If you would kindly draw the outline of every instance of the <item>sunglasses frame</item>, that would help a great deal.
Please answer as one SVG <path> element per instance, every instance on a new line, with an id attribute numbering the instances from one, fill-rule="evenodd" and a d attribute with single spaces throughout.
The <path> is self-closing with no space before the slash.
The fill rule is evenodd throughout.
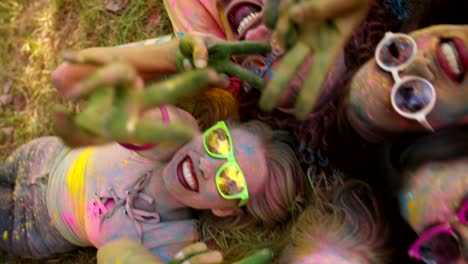
<path id="1" fill-rule="evenodd" d="M 434 86 L 426 79 L 416 76 L 405 76 L 401 79 L 398 73 L 410 65 L 415 58 L 418 52 L 417 45 L 414 39 L 408 35 L 403 33 L 397 33 L 387 32 L 377 46 L 374 55 L 376 61 L 379 67 L 386 72 L 390 72 L 395 82 L 391 89 L 391 103 L 394 110 L 400 115 L 406 118 L 416 120 L 423 126 L 430 131 L 434 131 L 434 130 L 427 120 L 427 116 L 433 109 L 437 99 L 437 95 Z M 429 103 L 422 109 L 414 113 L 409 113 L 402 110 L 396 105 L 396 97 L 398 90 L 403 83 L 413 80 L 423 82 L 430 87 L 431 93 L 431 97 Z M 379 56 L 387 41 L 397 37 L 401 37 L 409 40 L 412 45 L 412 52 L 409 58 L 404 62 L 396 66 L 386 66 L 381 60 Z"/>
<path id="2" fill-rule="evenodd" d="M 232 137 L 227 126 L 224 121 L 220 121 L 208 129 L 203 133 L 203 145 L 206 152 L 212 157 L 218 159 L 225 159 L 228 161 L 217 169 L 215 180 L 217 189 L 220 195 L 225 199 L 229 200 L 236 199 L 240 199 L 238 206 L 241 207 L 245 205 L 248 201 L 249 197 L 248 189 L 244 174 L 235 158 L 234 154 L 234 150 L 232 141 Z M 245 187 L 243 189 L 240 193 L 232 195 L 226 195 L 222 192 L 220 187 L 218 183 L 218 180 L 222 172 L 229 164 L 237 168 L 242 177 L 242 180 Z M 226 134 L 228 138 L 229 144 L 229 152 L 225 155 L 212 153 L 209 149 L 207 145 L 206 140 L 208 134 L 217 129 L 222 129 Z"/>
<path id="3" fill-rule="evenodd" d="M 454 237 L 457 241 L 457 242 L 461 250 L 460 240 L 458 236 L 453 229 L 450 224 L 440 224 L 433 227 L 423 232 L 423 234 L 419 236 L 417 240 L 413 243 L 407 252 L 410 257 L 421 261 L 425 261 L 423 257 L 419 251 L 420 247 L 428 240 L 432 237 L 438 234 L 446 233 Z M 468 200 L 464 200 L 462 203 L 462 207 L 458 210 L 457 216 L 457 220 L 463 224 L 468 224 L 468 220 L 466 219 L 465 215 L 468 211 Z"/>

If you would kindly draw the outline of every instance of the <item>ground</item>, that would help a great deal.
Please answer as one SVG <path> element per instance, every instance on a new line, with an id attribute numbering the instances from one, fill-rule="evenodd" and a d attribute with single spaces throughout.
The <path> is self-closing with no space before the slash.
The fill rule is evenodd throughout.
<path id="1" fill-rule="evenodd" d="M 62 61 L 61 54 L 66 50 L 74 50 L 88 47 L 117 45 L 149 38 L 168 33 L 170 29 L 170 24 L 164 11 L 162 0 L 0 0 L 0 36 L 2 37 L 0 47 L 0 159 L 2 160 L 16 147 L 36 137 L 53 134 L 51 117 L 54 107 L 61 105 L 73 110 L 77 107 L 71 102 L 66 102 L 59 97 L 51 85 L 50 74 Z M 0 263 L 95 263 L 95 250 L 81 250 L 60 258 L 46 261 L 23 261 L 16 259 L 4 259 L 0 255 Z"/>

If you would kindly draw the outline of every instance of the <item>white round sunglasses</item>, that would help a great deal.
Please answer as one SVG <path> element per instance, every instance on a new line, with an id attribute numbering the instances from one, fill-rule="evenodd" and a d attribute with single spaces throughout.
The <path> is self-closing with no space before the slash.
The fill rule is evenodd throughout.
<path id="1" fill-rule="evenodd" d="M 400 115 L 406 118 L 416 120 L 423 126 L 430 131 L 435 131 L 428 122 L 426 117 L 434 108 L 436 100 L 436 93 L 433 85 L 426 79 L 416 76 L 405 76 L 400 79 L 399 72 L 409 66 L 416 56 L 417 52 L 417 45 L 414 39 L 408 34 L 387 32 L 384 37 L 377 46 L 375 53 L 375 58 L 378 65 L 383 70 L 391 73 L 395 83 L 391 90 L 391 104 L 395 111 Z"/>

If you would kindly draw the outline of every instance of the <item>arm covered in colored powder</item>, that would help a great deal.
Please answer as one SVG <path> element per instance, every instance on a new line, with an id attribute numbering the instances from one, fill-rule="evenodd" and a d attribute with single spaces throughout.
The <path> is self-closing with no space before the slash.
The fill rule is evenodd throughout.
<path id="1" fill-rule="evenodd" d="M 119 263 L 123 264 L 138 263 L 153 264 L 168 263 L 159 258 L 150 251 L 137 242 L 135 241 L 120 239 L 109 243 L 99 249 L 97 255 L 97 260 L 98 264 L 108 264 Z M 221 252 L 214 250 L 210 250 L 204 242 L 196 242 L 185 247 L 176 254 L 173 259 L 168 262 L 170 264 L 193 263 L 208 264 L 213 264 L 222 263 L 223 259 Z M 272 251 L 268 249 L 262 249 L 247 257 L 235 263 L 236 264 L 269 264 L 273 256 Z"/>
<path id="2" fill-rule="evenodd" d="M 153 39 L 135 43 L 131 43 L 124 46 L 91 48 L 65 54 L 64 59 L 68 62 L 61 65 L 52 75 L 52 82 L 60 94 L 66 97 L 71 97 L 75 89 L 79 89 L 78 84 L 82 81 L 92 76 L 98 69 L 115 62 L 123 62 L 132 66 L 136 71 L 138 78 L 142 80 L 155 80 L 161 77 L 196 68 L 203 68 L 210 66 L 219 73 L 228 74 L 244 81 L 259 89 L 264 87 L 264 81 L 254 74 L 231 61 L 233 55 L 265 53 L 270 52 L 270 47 L 267 43 L 245 41 L 241 42 L 224 41 L 209 34 L 190 33 L 174 38 Z"/>

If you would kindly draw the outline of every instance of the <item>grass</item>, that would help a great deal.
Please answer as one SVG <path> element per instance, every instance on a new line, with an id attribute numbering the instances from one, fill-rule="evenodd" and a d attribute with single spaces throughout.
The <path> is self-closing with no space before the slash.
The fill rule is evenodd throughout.
<path id="1" fill-rule="evenodd" d="M 128 5 L 121 14 L 112 13 L 106 10 L 104 0 L 1 0 L 0 5 L 0 36 L 2 36 L 2 45 L 0 45 L 0 95 L 6 87 L 11 87 L 8 96 L 12 97 L 12 102 L 0 105 L 0 128 L 2 132 L 0 143 L 0 155 L 2 160 L 15 148 L 21 144 L 39 136 L 51 134 L 51 115 L 54 105 L 59 104 L 64 105 L 71 109 L 73 104 L 60 99 L 51 85 L 50 80 L 50 74 L 61 61 L 60 55 L 64 50 L 79 49 L 94 46 L 105 46 L 116 45 L 140 40 L 164 34 L 170 32 L 170 24 L 167 17 L 163 12 L 163 5 L 161 0 L 137 0 L 127 1 Z"/>
<path id="2" fill-rule="evenodd" d="M 170 32 L 170 23 L 164 12 L 162 0 L 127 0 L 128 5 L 118 14 L 110 12 L 105 8 L 106 0 L 0 0 L 0 34 L 2 38 L 0 48 L 0 135 L 0 159 L 2 160 L 18 146 L 36 137 L 53 134 L 51 115 L 55 105 L 62 105 L 71 110 L 75 105 L 60 98 L 50 83 L 50 74 L 62 61 L 60 56 L 64 50 L 79 49 L 94 46 L 112 46 L 162 35 Z M 29 261 L 14 259 L 0 259 L 4 263 L 95 263 L 95 250 L 81 250 L 57 259 L 45 261 Z"/>

